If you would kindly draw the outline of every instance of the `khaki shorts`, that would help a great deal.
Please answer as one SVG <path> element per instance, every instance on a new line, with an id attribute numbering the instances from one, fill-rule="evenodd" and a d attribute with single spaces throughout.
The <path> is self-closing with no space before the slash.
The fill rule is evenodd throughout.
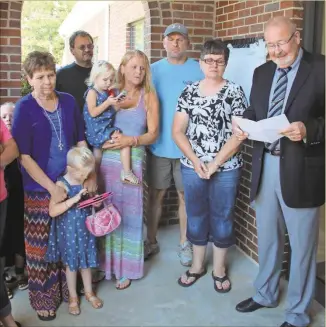
<path id="1" fill-rule="evenodd" d="M 183 186 L 180 165 L 180 159 L 173 159 L 161 157 L 156 156 L 148 152 L 147 163 L 147 168 L 149 187 L 157 189 L 168 189 L 172 184 L 172 177 L 175 185 L 178 191 L 183 191 Z"/>

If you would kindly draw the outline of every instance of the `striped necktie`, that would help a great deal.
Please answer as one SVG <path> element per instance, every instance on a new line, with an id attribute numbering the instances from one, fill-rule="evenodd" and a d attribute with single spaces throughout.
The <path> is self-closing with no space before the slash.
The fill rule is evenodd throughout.
<path id="1" fill-rule="evenodd" d="M 291 67 L 290 67 L 283 69 L 279 68 L 278 70 L 279 74 L 278 80 L 277 80 L 273 94 L 271 105 L 268 112 L 267 118 L 269 118 L 277 116 L 281 114 L 283 109 L 284 101 L 287 87 L 288 79 L 287 74 L 291 69 Z M 272 143 L 267 143 L 265 144 L 266 148 L 270 151 L 273 151 L 276 147 L 279 142 L 280 141 L 276 141 Z"/>

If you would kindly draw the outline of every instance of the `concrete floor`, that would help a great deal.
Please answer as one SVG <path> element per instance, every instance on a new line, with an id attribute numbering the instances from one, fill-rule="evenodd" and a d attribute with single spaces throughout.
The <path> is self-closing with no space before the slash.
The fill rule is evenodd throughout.
<path id="1" fill-rule="evenodd" d="M 28 291 L 16 291 L 12 301 L 14 318 L 24 326 L 142 326 L 265 326 L 280 326 L 284 320 L 284 292 L 278 307 L 274 309 L 262 309 L 250 314 L 242 314 L 235 311 L 234 306 L 240 301 L 254 294 L 254 290 L 252 284 L 257 272 L 257 265 L 235 248 L 230 249 L 229 262 L 229 273 L 233 286 L 231 292 L 227 294 L 219 294 L 214 291 L 212 279 L 210 275 L 212 267 L 209 250 L 208 257 L 208 274 L 191 287 L 187 289 L 179 286 L 176 281 L 185 270 L 179 263 L 176 253 L 178 241 L 178 226 L 171 226 L 160 229 L 159 240 L 161 246 L 161 252 L 146 264 L 146 276 L 140 281 L 133 281 L 131 287 L 123 291 L 116 291 L 113 282 L 107 281 L 99 283 L 98 295 L 104 300 L 104 307 L 99 310 L 95 310 L 82 298 L 81 308 L 82 312 L 80 316 L 74 317 L 67 313 L 67 304 L 62 304 L 58 310 L 56 320 L 49 322 L 41 322 L 29 305 Z M 324 321 L 325 309 L 315 302 L 312 309 L 313 321 L 310 327 L 320 327 L 325 326 Z M 282 288 L 286 289 L 286 283 L 282 283 Z"/>

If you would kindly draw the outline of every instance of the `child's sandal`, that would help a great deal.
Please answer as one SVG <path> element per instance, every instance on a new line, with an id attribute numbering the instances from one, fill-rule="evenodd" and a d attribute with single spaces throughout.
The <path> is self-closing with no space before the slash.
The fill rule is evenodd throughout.
<path id="1" fill-rule="evenodd" d="M 91 303 L 92 307 L 95 309 L 99 309 L 103 307 L 103 301 L 97 297 L 94 293 L 95 292 L 85 292 L 85 296 L 87 301 Z"/>
<path id="2" fill-rule="evenodd" d="M 134 174 L 132 171 L 126 173 L 123 171 L 121 171 L 121 179 L 122 183 L 129 184 L 129 185 L 138 186 L 140 185 L 140 181 L 139 180 Z"/>
<path id="3" fill-rule="evenodd" d="M 69 297 L 68 304 L 69 314 L 76 316 L 80 314 L 79 300 L 78 297 Z"/>

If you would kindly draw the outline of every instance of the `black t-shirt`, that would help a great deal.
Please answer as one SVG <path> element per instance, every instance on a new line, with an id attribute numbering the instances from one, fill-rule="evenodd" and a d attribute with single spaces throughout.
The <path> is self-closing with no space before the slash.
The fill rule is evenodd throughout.
<path id="1" fill-rule="evenodd" d="M 65 92 L 70 94 L 75 97 L 76 100 L 82 113 L 85 100 L 84 99 L 84 94 L 88 88 L 85 81 L 89 76 L 91 68 L 87 68 L 79 66 L 75 62 L 71 64 L 64 67 L 57 72 L 56 89 L 58 91 Z"/>

